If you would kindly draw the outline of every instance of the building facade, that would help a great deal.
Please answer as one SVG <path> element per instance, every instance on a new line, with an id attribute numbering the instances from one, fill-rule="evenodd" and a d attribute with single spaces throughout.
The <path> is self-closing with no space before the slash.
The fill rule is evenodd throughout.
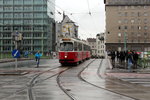
<path id="1" fill-rule="evenodd" d="M 52 8 L 52 3 L 49 2 L 51 2 L 55 3 L 55 0 L 47 1 L 49 0 L 0 0 L 0 52 L 3 53 L 3 52 L 10 53 L 14 48 L 15 47 L 13 41 L 14 41 L 12 38 L 12 33 L 14 33 L 18 32 L 23 34 L 23 39 L 21 47 L 19 49 L 24 51 L 28 51 L 35 52 L 40 51 L 45 54 L 46 53 L 53 50 L 53 46 L 55 46 L 55 38 L 53 38 L 55 35 L 55 27 L 54 14 L 55 8 L 51 9 L 49 8 Z"/>
<path id="2" fill-rule="evenodd" d="M 87 38 L 87 42 L 88 42 L 91 48 L 91 53 L 93 54 L 90 54 L 94 57 L 96 57 L 97 51 L 96 46 L 97 48 L 96 43 L 96 39 L 94 38 Z"/>
<path id="3" fill-rule="evenodd" d="M 96 37 L 96 43 L 97 55 L 98 57 L 103 58 L 105 57 L 105 50 L 106 52 L 105 45 L 105 33 L 99 33 L 101 34 L 97 34 Z"/>
<path id="4" fill-rule="evenodd" d="M 120 50 L 118 51 L 125 50 L 129 50 L 146 51 L 150 51 L 150 10 L 150 0 L 104 0 L 105 5 L 106 17 L 106 49 L 109 50 Z"/>

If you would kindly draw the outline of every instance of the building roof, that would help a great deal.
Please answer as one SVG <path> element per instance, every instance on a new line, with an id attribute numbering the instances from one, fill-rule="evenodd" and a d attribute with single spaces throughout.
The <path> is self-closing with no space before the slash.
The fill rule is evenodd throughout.
<path id="1" fill-rule="evenodd" d="M 87 41 L 90 42 L 96 42 L 96 39 L 94 38 L 87 38 Z"/>

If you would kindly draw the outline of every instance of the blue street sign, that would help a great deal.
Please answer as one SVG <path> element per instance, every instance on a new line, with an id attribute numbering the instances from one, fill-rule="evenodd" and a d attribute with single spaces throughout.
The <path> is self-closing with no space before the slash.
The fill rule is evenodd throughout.
<path id="1" fill-rule="evenodd" d="M 19 58 L 20 56 L 20 51 L 15 49 L 15 50 L 12 51 L 12 56 L 15 58 Z"/>

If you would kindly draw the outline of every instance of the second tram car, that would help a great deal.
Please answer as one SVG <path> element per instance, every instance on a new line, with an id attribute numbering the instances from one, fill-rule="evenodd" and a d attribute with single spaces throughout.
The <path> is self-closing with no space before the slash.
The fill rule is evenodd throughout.
<path id="1" fill-rule="evenodd" d="M 59 57 L 59 61 L 62 65 L 71 64 L 75 64 L 77 65 L 78 63 L 90 58 L 91 56 L 90 46 L 85 42 L 83 42 L 83 41 L 71 38 L 62 38 L 60 41 L 60 46 Z"/>

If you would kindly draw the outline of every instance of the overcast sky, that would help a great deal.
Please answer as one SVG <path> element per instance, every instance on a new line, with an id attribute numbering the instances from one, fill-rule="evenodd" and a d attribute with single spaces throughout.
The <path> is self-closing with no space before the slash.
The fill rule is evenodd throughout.
<path id="1" fill-rule="evenodd" d="M 101 33 L 105 31 L 105 7 L 103 1 L 104 0 L 56 0 L 56 10 L 61 12 L 64 11 L 66 15 L 68 15 L 72 21 L 73 20 L 79 27 L 79 37 L 82 39 L 91 38 L 95 38 L 96 36 L 96 34 Z M 56 14 L 56 21 L 58 21 L 62 20 L 62 13 L 61 15 L 57 13 Z M 91 15 L 89 14 L 91 11 Z"/>

